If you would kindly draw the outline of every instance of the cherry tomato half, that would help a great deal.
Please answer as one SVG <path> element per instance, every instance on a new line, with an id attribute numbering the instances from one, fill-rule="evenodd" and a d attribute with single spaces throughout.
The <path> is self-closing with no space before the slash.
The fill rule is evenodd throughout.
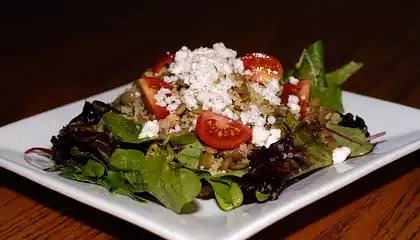
<path id="1" fill-rule="evenodd" d="M 202 141 L 208 145 L 217 149 L 232 149 L 237 147 L 251 138 L 252 134 L 251 129 L 245 126 L 239 121 L 230 119 L 224 116 L 219 115 L 209 110 L 205 110 L 199 117 L 197 121 L 196 130 L 198 135 Z"/>
<path id="2" fill-rule="evenodd" d="M 140 91 L 142 95 L 142 98 L 145 104 L 148 111 L 155 115 L 156 119 L 164 119 L 168 114 L 169 116 L 169 111 L 164 107 L 158 106 L 154 97 L 156 95 L 160 88 L 165 88 L 172 89 L 171 85 L 158 78 L 152 77 L 145 77 L 138 80 L 138 84 L 140 87 Z"/>
<path id="3" fill-rule="evenodd" d="M 169 64 L 174 61 L 175 57 L 175 54 L 170 54 L 165 56 L 157 62 L 153 69 L 153 74 L 159 74 L 164 67 L 168 64 Z"/>
<path id="4" fill-rule="evenodd" d="M 282 96 L 282 100 L 285 104 L 286 103 L 288 102 L 288 98 L 290 95 L 294 95 L 298 97 L 299 99 L 299 104 L 301 107 L 301 115 L 303 116 L 306 112 L 307 107 L 309 102 L 310 92 L 310 81 L 308 80 L 300 80 L 298 84 L 294 85 L 290 83 L 285 83 L 283 86 Z"/>
<path id="5" fill-rule="evenodd" d="M 250 75 L 251 80 L 259 82 L 264 84 L 270 82 L 273 78 L 279 80 L 283 73 L 283 69 L 278 59 L 268 54 L 262 53 L 250 53 L 243 57 L 242 58 L 245 70 L 251 70 L 251 77 Z"/>

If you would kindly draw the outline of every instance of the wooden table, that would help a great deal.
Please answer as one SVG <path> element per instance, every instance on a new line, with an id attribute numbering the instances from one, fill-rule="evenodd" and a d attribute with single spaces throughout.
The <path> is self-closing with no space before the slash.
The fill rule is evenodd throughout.
<path id="1" fill-rule="evenodd" d="M 278 57 L 286 68 L 294 64 L 302 48 L 314 40 L 323 39 L 325 43 L 327 71 L 335 68 L 350 60 L 362 61 L 366 66 L 343 86 L 347 90 L 420 108 L 420 26 L 418 16 L 420 1 L 396 1 L 392 4 L 381 1 L 296 1 L 285 3 L 264 3 L 257 1 L 251 4 L 207 3 L 208 7 L 199 7 L 197 2 L 156 5 L 155 1 L 139 1 L 132 3 L 114 3 L 106 1 L 54 1 L 8 3 L 1 7 L 0 22 L 0 126 L 11 122 L 124 84 L 138 77 L 146 67 L 150 67 L 167 51 L 174 51 L 183 45 L 191 47 L 208 46 L 219 40 L 242 53 L 253 51 L 269 52 Z M 276 223 L 252 238 L 259 239 L 420 239 L 420 150 L 369 175 Z M 153 239 L 158 237 L 142 229 L 56 193 L 3 169 L 0 172 L 0 239 Z"/>

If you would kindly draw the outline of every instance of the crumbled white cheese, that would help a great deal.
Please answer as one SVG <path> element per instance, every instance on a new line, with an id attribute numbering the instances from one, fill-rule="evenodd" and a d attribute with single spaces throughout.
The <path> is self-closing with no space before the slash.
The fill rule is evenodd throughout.
<path id="1" fill-rule="evenodd" d="M 240 119 L 241 121 L 244 125 L 263 126 L 266 124 L 266 117 L 264 116 L 262 116 L 262 114 L 258 106 L 254 104 L 250 106 L 250 110 L 241 112 L 240 115 Z"/>
<path id="2" fill-rule="evenodd" d="M 189 129 L 190 132 L 195 130 L 196 128 L 197 119 L 193 119 L 192 122 L 192 124 Z"/>
<path id="3" fill-rule="evenodd" d="M 267 122 L 272 125 L 273 124 L 276 122 L 276 118 L 274 116 L 270 116 L 267 118 Z"/>
<path id="4" fill-rule="evenodd" d="M 293 85 L 297 85 L 299 83 L 299 79 L 296 78 L 292 76 L 289 77 L 289 82 Z"/>
<path id="5" fill-rule="evenodd" d="M 134 93 L 135 97 L 140 97 L 141 95 L 141 93 L 137 91 Z"/>
<path id="6" fill-rule="evenodd" d="M 172 91 L 170 89 L 164 88 L 160 88 L 157 93 L 154 97 L 155 100 L 157 105 L 162 107 L 166 107 L 167 110 L 172 111 L 176 110 L 179 106 L 181 103 L 181 101 L 179 99 L 172 95 Z"/>
<path id="7" fill-rule="evenodd" d="M 266 130 L 263 126 L 255 126 L 252 130 L 252 143 L 258 147 L 265 146 L 266 142 L 270 135 L 270 131 Z"/>
<path id="8" fill-rule="evenodd" d="M 173 128 L 169 129 L 169 133 L 176 133 L 181 131 L 181 127 L 178 125 L 177 125 Z"/>
<path id="9" fill-rule="evenodd" d="M 236 73 L 243 74 L 244 69 L 242 60 L 236 58 L 236 51 L 226 48 L 223 43 L 215 43 L 212 48 L 199 48 L 192 51 L 185 46 L 175 53 L 175 60 L 169 66 L 168 71 L 174 75 L 164 77 L 164 81 L 171 83 L 178 81 L 182 81 L 187 86 L 187 90 L 180 92 L 180 99 L 186 106 L 189 110 L 197 109 L 200 104 L 204 110 L 209 109 L 216 113 L 220 114 L 225 110 L 226 106 L 232 104 L 232 99 L 228 91 L 232 87 L 236 86 L 236 82 L 231 79 L 231 74 Z"/>
<path id="10" fill-rule="evenodd" d="M 147 121 L 143 126 L 141 133 L 140 132 L 139 137 L 140 139 L 147 138 L 151 138 L 158 137 L 159 129 L 159 124 L 157 120 L 152 120 L 154 121 Z"/>
<path id="11" fill-rule="evenodd" d="M 272 128 L 274 129 L 267 130 L 262 126 L 254 126 L 252 130 L 252 143 L 257 146 L 260 147 L 264 146 L 267 148 L 273 143 L 277 142 L 281 137 L 281 130 Z"/>
<path id="12" fill-rule="evenodd" d="M 276 142 L 280 140 L 281 136 L 281 130 L 279 129 L 270 129 L 269 132 L 270 134 L 266 141 L 265 145 L 266 149 L 267 147 L 268 149 L 271 144 Z"/>
<path id="13" fill-rule="evenodd" d="M 272 105 L 280 105 L 281 101 L 281 100 L 277 95 L 280 90 L 280 87 L 278 82 L 276 79 L 272 79 L 265 87 L 261 85 L 258 83 L 252 83 L 250 86 L 255 92 L 262 96 L 262 98 L 266 100 Z"/>
<path id="14" fill-rule="evenodd" d="M 289 107 L 291 112 L 295 114 L 298 114 L 300 112 L 301 108 L 299 105 L 299 98 L 297 96 L 293 95 L 289 95 L 288 100 L 287 106 Z"/>
<path id="15" fill-rule="evenodd" d="M 334 149 L 332 153 L 333 163 L 336 164 L 344 162 L 350 154 L 351 153 L 351 149 L 349 147 L 343 146 L 344 147 L 339 147 Z"/>
<path id="16" fill-rule="evenodd" d="M 222 113 L 221 111 L 221 115 L 222 115 L 234 120 L 238 120 L 239 119 L 238 115 L 233 113 L 229 108 L 226 108 Z"/>

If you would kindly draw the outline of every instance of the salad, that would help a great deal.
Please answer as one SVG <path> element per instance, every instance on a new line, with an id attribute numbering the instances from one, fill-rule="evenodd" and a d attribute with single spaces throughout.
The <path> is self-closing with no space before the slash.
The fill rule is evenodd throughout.
<path id="1" fill-rule="evenodd" d="M 332 72 L 325 73 L 323 57 L 323 42 L 317 41 L 304 49 L 294 68 L 286 72 L 277 58 L 265 53 L 251 53 L 237 58 L 237 52 L 220 43 L 214 44 L 212 48 L 200 48 L 191 50 L 184 46 L 174 54 L 169 53 L 111 102 L 107 103 L 99 101 L 85 102 L 82 112 L 61 129 L 51 140 L 52 149 L 35 148 L 27 150 L 26 155 L 35 152 L 52 158 L 56 164 L 45 171 L 58 171 L 60 176 L 73 180 L 97 184 L 114 193 L 125 195 L 139 201 L 154 201 L 180 214 L 185 206 L 196 198 L 215 198 L 221 209 L 229 211 L 244 204 L 275 200 L 285 187 L 324 167 L 371 152 L 374 147 L 370 140 L 384 134 L 370 135 L 363 119 L 350 113 L 344 114 L 340 85 L 361 67 L 362 63 L 352 62 Z"/>

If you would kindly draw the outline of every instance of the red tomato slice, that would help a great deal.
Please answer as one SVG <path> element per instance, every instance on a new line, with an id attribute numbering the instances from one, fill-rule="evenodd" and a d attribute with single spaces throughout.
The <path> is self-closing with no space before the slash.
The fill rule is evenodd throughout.
<path id="1" fill-rule="evenodd" d="M 255 81 L 262 83 L 266 83 L 270 82 L 273 78 L 279 80 L 283 73 L 283 69 L 278 59 L 268 54 L 262 53 L 250 53 L 243 57 L 242 58 L 245 70 L 250 70 L 252 74 L 250 78 Z"/>
<path id="2" fill-rule="evenodd" d="M 290 83 L 286 83 L 283 85 L 282 98 L 283 103 L 287 103 L 288 102 L 288 98 L 290 95 L 294 95 L 298 97 L 299 99 L 299 104 L 301 107 L 301 115 L 303 116 L 306 112 L 307 107 L 309 102 L 310 92 L 310 81 L 308 80 L 300 80 L 298 84 L 294 85 Z"/>
<path id="3" fill-rule="evenodd" d="M 157 93 L 160 88 L 165 88 L 172 89 L 171 85 L 158 78 L 152 77 L 146 77 L 138 80 L 139 85 L 140 87 L 140 91 L 142 95 L 142 98 L 145 104 L 148 111 L 155 115 L 156 119 L 164 119 L 168 114 L 169 116 L 169 111 L 164 107 L 158 106 L 154 97 Z"/>
<path id="4" fill-rule="evenodd" d="M 158 61 L 158 63 L 154 66 L 153 70 L 153 74 L 159 74 L 165 65 L 169 64 L 174 61 L 175 57 L 175 54 L 170 54 L 163 57 L 163 58 Z"/>
<path id="5" fill-rule="evenodd" d="M 237 147 L 251 138 L 252 134 L 251 129 L 245 126 L 239 121 L 230 119 L 224 116 L 219 115 L 209 110 L 205 110 L 199 117 L 197 121 L 196 128 L 197 133 L 201 140 L 208 145 L 217 149 L 232 149 Z"/>

